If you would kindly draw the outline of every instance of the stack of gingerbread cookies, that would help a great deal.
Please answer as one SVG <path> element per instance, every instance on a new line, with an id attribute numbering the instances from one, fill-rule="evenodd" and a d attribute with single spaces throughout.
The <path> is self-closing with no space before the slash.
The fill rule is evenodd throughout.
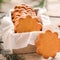
<path id="1" fill-rule="evenodd" d="M 19 6 L 15 6 L 14 10 L 11 15 L 12 16 L 12 20 L 14 25 L 14 30 L 16 33 L 27 32 L 36 31 L 40 31 L 42 29 L 42 25 L 40 21 L 41 19 L 37 17 L 35 10 L 28 6 L 24 4 L 23 4 Z"/>

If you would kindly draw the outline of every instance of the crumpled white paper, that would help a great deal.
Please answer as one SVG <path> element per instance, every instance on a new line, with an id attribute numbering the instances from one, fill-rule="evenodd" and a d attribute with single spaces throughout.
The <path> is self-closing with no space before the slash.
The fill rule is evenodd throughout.
<path id="1" fill-rule="evenodd" d="M 25 33 L 14 33 L 14 26 L 11 19 L 11 16 L 8 16 L 8 17 L 7 16 L 3 18 L 3 20 L 2 20 L 2 29 L 4 30 L 2 31 L 3 33 L 2 33 L 2 39 L 4 43 L 4 49 L 9 49 L 9 50 L 12 50 L 12 49 L 20 49 L 20 48 L 23 48 L 26 47 L 28 44 L 31 44 L 34 45 L 35 44 L 35 41 L 37 39 L 37 37 L 40 33 L 44 31 L 25 32 Z M 41 10 L 40 8 L 37 15 L 42 18 L 41 19 L 42 19 L 43 27 L 44 28 L 44 26 L 48 25 L 48 26 L 51 25 L 51 23 L 48 16 L 44 16 L 43 13 L 40 13 L 41 11 L 45 11 L 44 9 Z M 11 12 L 9 13 L 10 14 Z M 40 14 L 39 13 L 40 13 Z"/>

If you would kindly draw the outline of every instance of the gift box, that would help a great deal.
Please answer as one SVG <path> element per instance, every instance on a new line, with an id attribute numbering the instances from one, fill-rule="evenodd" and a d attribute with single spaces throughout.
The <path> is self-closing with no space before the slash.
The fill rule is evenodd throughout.
<path id="1" fill-rule="evenodd" d="M 19 33 L 15 33 L 14 31 L 14 27 L 13 23 L 11 19 L 11 9 L 9 12 L 9 16 L 5 16 L 2 21 L 2 30 L 3 28 L 2 33 L 2 39 L 4 43 L 3 45 L 5 50 L 8 49 L 13 53 L 17 54 L 22 53 L 24 53 L 35 52 L 35 48 L 36 49 L 34 45 L 35 45 L 35 40 L 36 40 L 38 35 L 43 32 L 48 28 L 48 29 L 52 29 L 51 23 L 48 16 L 47 16 L 42 13 L 45 13 L 46 9 L 45 8 L 41 9 L 39 8 L 37 12 L 37 16 L 39 16 L 41 18 L 43 26 L 42 31 L 37 31 L 29 32 Z M 49 28 L 47 27 L 50 26 Z"/>

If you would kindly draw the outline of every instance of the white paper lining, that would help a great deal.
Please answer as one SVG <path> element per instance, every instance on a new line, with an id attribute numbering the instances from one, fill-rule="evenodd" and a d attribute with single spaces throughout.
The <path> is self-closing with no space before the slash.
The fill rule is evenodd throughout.
<path id="1" fill-rule="evenodd" d="M 11 16 L 8 17 L 4 17 L 2 21 L 3 33 L 2 40 L 3 38 L 4 44 L 4 49 L 11 49 L 9 50 L 16 49 L 23 48 L 27 46 L 29 44 L 35 45 L 34 44 L 36 39 L 38 35 L 42 32 L 44 31 L 38 31 L 37 33 L 37 31 L 24 33 L 14 33 L 14 28 L 11 18 Z M 46 26 L 50 26 L 51 24 L 51 23 L 48 16 L 44 16 L 43 14 L 45 10 L 43 9 L 39 9 L 38 14 L 36 14 L 40 17 L 41 17 L 43 25 L 43 29 L 44 30 L 44 29 Z M 42 12 L 42 13 L 39 12 L 43 11 Z M 8 13 L 11 14 L 11 13 L 12 12 Z M 40 14 L 39 15 L 39 13 L 40 13 Z M 46 27 L 46 29 L 47 29 L 47 28 Z"/>

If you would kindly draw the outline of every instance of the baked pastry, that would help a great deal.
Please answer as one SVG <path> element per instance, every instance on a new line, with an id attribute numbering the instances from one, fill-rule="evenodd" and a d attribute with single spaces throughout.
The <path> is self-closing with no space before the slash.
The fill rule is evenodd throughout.
<path id="1" fill-rule="evenodd" d="M 12 20 L 14 24 L 14 30 L 16 33 L 25 32 L 38 31 L 40 31 L 42 29 L 42 25 L 40 21 L 41 19 L 37 17 L 35 10 L 28 6 L 24 4 L 23 4 L 19 6 L 15 6 L 14 10 L 11 15 L 12 16 Z"/>
<path id="2" fill-rule="evenodd" d="M 15 6 L 15 8 L 13 9 L 18 10 L 21 12 L 25 12 L 26 14 L 30 13 L 28 14 L 35 15 L 36 17 L 36 13 L 34 9 L 33 9 L 29 6 L 25 4 L 21 4 L 20 6 Z"/>
<path id="3" fill-rule="evenodd" d="M 13 19 L 16 20 L 13 18 L 20 17 L 23 15 L 24 15 L 28 14 L 26 15 L 36 16 L 36 14 L 35 10 L 34 10 L 30 7 L 24 4 L 19 5 L 21 6 L 16 6 L 14 7 L 14 11 L 11 13 L 12 17 L 12 21 Z"/>
<path id="4" fill-rule="evenodd" d="M 37 23 L 39 22 L 37 18 L 32 18 L 32 17 L 28 15 L 24 18 L 20 18 L 17 20 L 16 21 L 14 25 L 14 29 L 16 33 L 25 32 L 38 31 L 40 31 L 42 28 L 42 24 L 41 23 Z"/>
<path id="5" fill-rule="evenodd" d="M 54 33 L 49 30 L 45 31 L 45 33 L 38 34 L 40 35 L 38 37 L 35 44 L 36 48 L 36 52 L 41 55 L 45 58 L 53 57 L 54 58 L 56 54 L 56 53 L 60 51 L 60 41 L 59 43 L 60 39 L 59 40 L 58 35 L 55 31 Z"/>

